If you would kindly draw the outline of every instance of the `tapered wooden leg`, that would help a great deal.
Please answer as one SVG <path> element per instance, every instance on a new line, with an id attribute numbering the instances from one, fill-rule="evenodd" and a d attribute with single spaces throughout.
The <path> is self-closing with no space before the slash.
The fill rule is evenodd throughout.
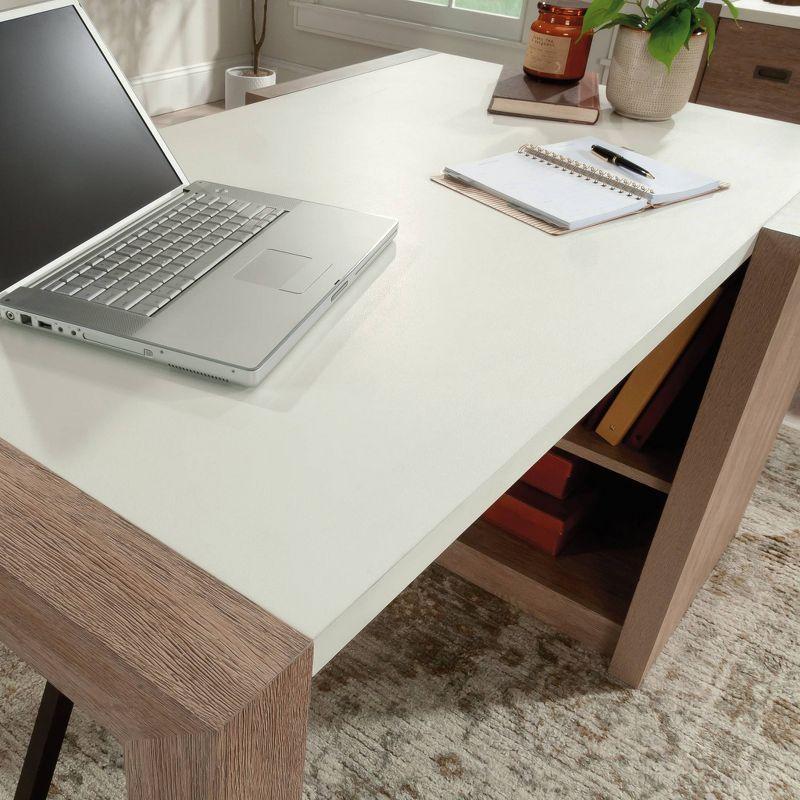
<path id="1" fill-rule="evenodd" d="M 13 800 L 45 800 L 48 794 L 73 706 L 72 702 L 48 682 L 45 687 L 15 795 Z"/>
<path id="2" fill-rule="evenodd" d="M 626 684 L 638 686 L 737 529 L 779 427 L 800 378 L 800 236 L 766 228 L 759 235 L 742 288 L 677 473 L 610 666 L 610 674 Z"/>

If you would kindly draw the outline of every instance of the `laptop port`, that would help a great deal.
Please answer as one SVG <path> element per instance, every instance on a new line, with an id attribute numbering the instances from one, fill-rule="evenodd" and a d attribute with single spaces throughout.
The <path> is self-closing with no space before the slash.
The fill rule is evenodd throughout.
<path id="1" fill-rule="evenodd" d="M 25 314 L 21 314 L 20 316 L 20 320 L 23 325 L 26 325 L 31 326 L 32 324 L 32 320 L 30 316 Z"/>
<path id="2" fill-rule="evenodd" d="M 49 330 L 52 330 L 52 324 L 47 322 L 39 321 L 38 322 L 38 327 Z"/>

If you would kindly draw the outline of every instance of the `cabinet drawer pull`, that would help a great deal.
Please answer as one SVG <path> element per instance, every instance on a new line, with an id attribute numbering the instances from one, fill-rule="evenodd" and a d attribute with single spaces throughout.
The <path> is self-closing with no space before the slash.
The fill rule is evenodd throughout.
<path id="1" fill-rule="evenodd" d="M 792 74 L 792 70 L 780 68 L 759 65 L 754 68 L 753 78 L 767 80 L 783 83 L 788 83 Z"/>

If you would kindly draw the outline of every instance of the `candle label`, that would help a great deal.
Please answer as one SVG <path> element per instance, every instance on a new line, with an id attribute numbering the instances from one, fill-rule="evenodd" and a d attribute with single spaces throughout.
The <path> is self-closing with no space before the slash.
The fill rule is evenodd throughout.
<path id="1" fill-rule="evenodd" d="M 523 65 L 529 69 L 540 72 L 557 75 L 564 74 L 572 40 L 571 38 L 564 36 L 553 36 L 532 30 Z"/>

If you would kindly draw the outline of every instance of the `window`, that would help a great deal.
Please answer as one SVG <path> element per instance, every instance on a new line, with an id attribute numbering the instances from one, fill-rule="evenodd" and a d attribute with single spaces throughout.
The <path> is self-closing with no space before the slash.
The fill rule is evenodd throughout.
<path id="1" fill-rule="evenodd" d="M 510 41 L 518 43 L 523 39 L 527 0 L 317 0 L 316 4 L 323 7 L 361 13 L 391 21 L 398 21 L 466 34 Z"/>

